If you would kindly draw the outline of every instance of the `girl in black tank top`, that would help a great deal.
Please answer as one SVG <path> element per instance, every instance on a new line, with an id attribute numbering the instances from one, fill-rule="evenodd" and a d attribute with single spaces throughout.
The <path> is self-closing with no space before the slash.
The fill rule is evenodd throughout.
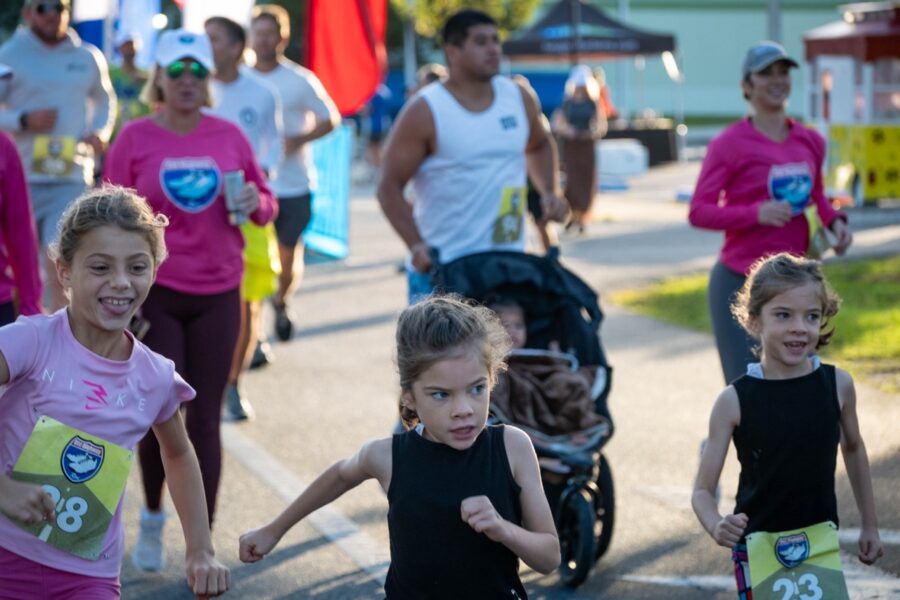
<path id="1" fill-rule="evenodd" d="M 782 253 L 756 262 L 731 308 L 736 320 L 759 341 L 760 362 L 748 365 L 748 372 L 719 394 L 710 419 L 708 444 L 701 460 L 691 504 L 709 535 L 721 546 L 732 548 L 739 599 L 752 598 L 745 542 L 746 535 L 757 531 L 778 532 L 802 528 L 826 521 L 838 522 L 834 477 L 837 449 L 840 445 L 861 518 L 858 559 L 870 565 L 883 554 L 875 512 L 869 464 L 857 421 L 854 381 L 844 370 L 820 363 L 814 351 L 828 343 L 834 331 L 828 328 L 829 319 L 837 313 L 840 300 L 827 285 L 818 262 Z M 741 467 L 735 510 L 724 516 L 719 513 L 715 493 L 729 444 L 733 440 Z"/>
<path id="2" fill-rule="evenodd" d="M 509 338 L 493 311 L 452 296 L 429 298 L 404 310 L 399 319 L 396 338 L 401 387 L 400 416 L 410 429 L 391 438 L 369 441 L 353 457 L 338 462 L 317 478 L 289 507 L 267 525 L 240 536 L 240 560 L 254 563 L 273 549 L 283 535 L 302 518 L 368 479 L 376 478 L 387 493 L 391 562 L 384 586 L 388 599 L 525 599 L 527 595 L 518 574 L 519 559 L 541 573 L 549 573 L 559 565 L 560 549 L 553 518 L 542 488 L 536 455 L 527 434 L 510 426 L 486 427 L 490 391 L 509 348 Z"/>

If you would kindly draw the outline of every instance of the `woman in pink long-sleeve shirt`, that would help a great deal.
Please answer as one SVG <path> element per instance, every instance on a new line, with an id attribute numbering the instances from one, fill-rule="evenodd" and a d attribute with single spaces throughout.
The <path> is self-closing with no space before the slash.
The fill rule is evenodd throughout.
<path id="1" fill-rule="evenodd" d="M 10 323 L 19 315 L 41 314 L 41 286 L 38 259 L 38 241 L 24 171 L 16 146 L 7 134 L 0 132 L 0 326 Z"/>
<path id="2" fill-rule="evenodd" d="M 208 37 L 181 30 L 163 32 L 156 48 L 156 65 L 148 86 L 150 103 L 159 105 L 156 114 L 129 122 L 121 131 L 109 151 L 103 170 L 106 180 L 138 190 L 156 212 L 164 213 L 170 221 L 165 233 L 169 256 L 161 267 L 143 308 L 143 317 L 150 323 L 144 342 L 155 351 L 173 360 L 178 371 L 198 394 L 186 409 L 186 425 L 199 459 L 209 515 L 212 522 L 221 469 L 220 416 L 222 400 L 240 325 L 240 284 L 243 273 L 243 237 L 233 218 L 239 212 L 261 227 L 274 219 L 277 207 L 248 141 L 236 125 L 201 112 L 208 99 L 207 81 L 214 62 Z M 162 528 L 166 517 L 161 505 L 164 474 L 157 441 L 151 432 L 141 443 L 139 455 L 147 507 L 142 511 L 140 534 L 132 561 L 140 570 L 155 571 L 163 567 Z M 242 170 L 246 182 L 237 197 L 236 206 L 227 207 L 224 196 L 224 175 Z"/>
<path id="3" fill-rule="evenodd" d="M 751 115 L 724 130 L 709 146 L 690 206 L 689 222 L 696 227 L 724 231 L 724 242 L 717 262 L 711 271 L 708 298 L 714 333 L 726 383 L 745 373 L 747 364 L 756 360 L 752 352 L 753 341 L 731 316 L 730 305 L 734 295 L 740 288 L 751 265 L 760 257 L 784 251 L 804 256 L 809 248 L 809 227 L 803 209 L 814 204 L 822 222 L 836 237 L 835 251 L 842 255 L 853 241 L 845 215 L 834 211 L 824 193 L 821 168 L 825 155 L 825 142 L 819 134 L 786 116 L 786 107 L 791 88 L 790 68 L 799 66 L 775 42 L 762 42 L 750 47 L 744 60 L 742 91 L 751 108 Z"/>

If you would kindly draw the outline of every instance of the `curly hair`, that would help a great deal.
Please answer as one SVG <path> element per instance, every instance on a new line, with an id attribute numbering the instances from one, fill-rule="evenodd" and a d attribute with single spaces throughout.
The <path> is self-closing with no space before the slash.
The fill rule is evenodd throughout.
<path id="1" fill-rule="evenodd" d="M 154 214 L 144 198 L 131 189 L 113 185 L 106 185 L 86 192 L 79 197 L 66 209 L 59 223 L 59 237 L 50 247 L 51 257 L 67 265 L 71 265 L 83 237 L 92 230 L 102 226 L 115 226 L 125 230 L 143 234 L 150 246 L 155 268 L 159 266 L 166 258 L 167 252 L 163 231 L 168 224 L 168 218 L 162 214 Z"/>
<path id="2" fill-rule="evenodd" d="M 751 326 L 752 322 L 760 317 L 763 306 L 773 298 L 793 288 L 812 283 L 817 285 L 822 307 L 822 317 L 820 325 L 820 335 L 816 349 L 826 346 L 834 334 L 834 328 L 829 328 L 830 319 L 838 313 L 841 299 L 831 288 L 825 278 L 819 261 L 808 259 L 783 252 L 758 259 L 752 266 L 747 278 L 730 307 L 733 315 L 747 332 L 754 336 Z"/>
<path id="3" fill-rule="evenodd" d="M 488 372 L 489 385 L 494 386 L 498 373 L 506 368 L 505 358 L 509 350 L 509 338 L 495 313 L 489 309 L 457 295 L 444 295 L 430 297 L 405 309 L 399 317 L 396 334 L 397 360 L 401 392 L 410 391 L 416 380 L 435 363 L 471 351 L 479 352 Z M 399 406 L 401 420 L 408 427 L 414 427 L 418 422 L 418 414 L 400 401 Z"/>

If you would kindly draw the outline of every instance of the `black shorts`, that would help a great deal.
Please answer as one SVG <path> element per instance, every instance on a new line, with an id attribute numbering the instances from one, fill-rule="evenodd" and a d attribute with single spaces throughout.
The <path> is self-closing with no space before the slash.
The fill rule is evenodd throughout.
<path id="1" fill-rule="evenodd" d="M 311 193 L 306 193 L 298 196 L 284 197 L 278 197 L 279 211 L 274 223 L 279 244 L 286 247 L 292 247 L 296 245 L 311 220 Z"/>

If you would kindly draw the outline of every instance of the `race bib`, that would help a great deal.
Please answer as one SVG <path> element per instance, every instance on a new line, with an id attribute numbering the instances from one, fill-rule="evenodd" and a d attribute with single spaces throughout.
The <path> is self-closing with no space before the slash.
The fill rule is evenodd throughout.
<path id="1" fill-rule="evenodd" d="M 828 521 L 805 528 L 778 533 L 756 532 L 746 537 L 753 596 L 754 600 L 850 600 L 840 564 L 837 525 Z"/>
<path id="2" fill-rule="evenodd" d="M 809 242 L 807 254 L 810 258 L 819 259 L 830 249 L 834 247 L 837 243 L 837 238 L 823 223 L 818 213 L 817 205 L 813 204 L 804 209 L 804 214 L 808 224 L 809 236 Z"/>
<path id="3" fill-rule="evenodd" d="M 32 171 L 39 174 L 56 177 L 69 175 L 73 171 L 76 146 L 76 140 L 72 137 L 39 135 L 35 137 L 32 158 Z"/>
<path id="4" fill-rule="evenodd" d="M 523 220 L 528 190 L 524 187 L 506 187 L 502 190 L 498 213 L 495 219 L 492 241 L 496 244 L 507 244 L 517 242 L 522 235 Z"/>
<path id="5" fill-rule="evenodd" d="M 14 521 L 18 526 L 59 549 L 95 561 L 99 556 L 112 519 L 125 487 L 132 462 L 132 452 L 102 439 L 67 426 L 49 417 L 42 416 L 37 422 L 11 474 L 12 479 L 23 482 L 39 484 L 50 494 L 56 504 L 54 520 L 30 525 Z"/>

